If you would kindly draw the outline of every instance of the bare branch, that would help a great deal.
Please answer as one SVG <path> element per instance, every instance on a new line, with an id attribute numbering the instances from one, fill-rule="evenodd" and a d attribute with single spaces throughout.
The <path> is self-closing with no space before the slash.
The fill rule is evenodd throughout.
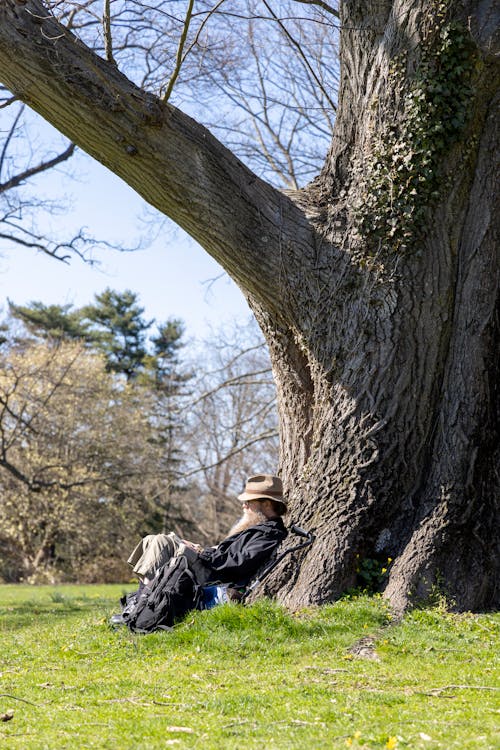
<path id="1" fill-rule="evenodd" d="M 1 94 L 0 96 L 6 95 L 5 98 L 0 98 L 0 109 L 5 108 L 9 106 L 16 101 L 20 99 L 16 96 L 11 94 L 5 87 L 0 85 L 0 90 Z"/>
<path id="2" fill-rule="evenodd" d="M 298 52 L 300 56 L 303 60 L 305 65 L 313 77 L 329 104 L 333 111 L 336 111 L 336 105 L 330 97 L 328 93 L 324 88 L 321 81 L 316 74 L 303 51 L 301 46 L 290 33 L 281 19 L 273 11 L 266 0 L 263 0 L 263 3 L 283 31 L 286 36 Z"/>
<path id="3" fill-rule="evenodd" d="M 309 5 L 314 5 L 329 13 L 333 15 L 338 19 L 340 19 L 340 15 L 337 9 L 327 3 L 320 0 L 293 0 L 296 2 Z"/>
<path id="4" fill-rule="evenodd" d="M 0 185 L 0 193 L 4 192 L 10 189 L 17 187 L 31 177 L 46 171 L 68 159 L 72 156 L 76 147 L 74 143 L 71 143 L 64 152 L 53 158 L 34 167 L 28 169 L 12 178 Z M 8 144 L 7 140 L 2 153 L 2 161 L 5 150 Z M 16 118 L 15 125 L 16 125 L 21 112 Z M 14 128 L 10 130 L 12 134 Z"/>
<path id="5" fill-rule="evenodd" d="M 113 47 L 111 27 L 111 15 L 110 8 L 111 0 L 104 0 L 103 17 L 103 25 L 106 59 L 112 64 L 116 65 L 116 62 L 113 56 Z"/>
<path id="6" fill-rule="evenodd" d="M 178 46 L 174 70 L 167 85 L 165 92 L 162 98 L 164 101 L 168 101 L 180 71 L 183 60 L 183 51 L 187 36 L 191 20 L 194 2 L 194 0 L 189 0 L 189 2 L 181 35 Z"/>
<path id="7" fill-rule="evenodd" d="M 15 229 L 22 232 L 27 236 L 34 238 L 30 240 L 14 234 L 0 233 L 0 239 L 8 240 L 24 247 L 36 250 L 43 253 L 48 256 L 67 264 L 72 256 L 76 255 L 90 265 L 94 265 L 97 261 L 86 256 L 84 250 L 80 249 L 79 244 L 83 245 L 91 243 L 96 243 L 94 239 L 85 236 L 84 232 L 80 232 L 67 242 L 56 243 L 43 236 L 37 236 L 31 233 L 25 228 L 16 226 Z M 61 254 L 65 250 L 70 252 Z"/>
<path id="8" fill-rule="evenodd" d="M 13 123 L 8 134 L 4 144 L 0 158 L 0 175 L 4 165 L 7 152 L 11 141 L 15 133 L 20 119 L 24 110 L 24 105 L 22 105 L 16 115 Z M 0 184 L 0 193 L 2 192 L 2 188 Z"/>
<path id="9" fill-rule="evenodd" d="M 273 381 L 266 381 L 258 380 L 252 381 L 250 378 L 263 374 L 268 374 L 271 372 L 270 367 L 262 370 L 248 373 L 244 373 L 228 379 L 209 390 L 201 394 L 200 396 L 190 403 L 190 408 L 192 408 L 211 397 L 221 390 L 229 387 L 245 385 L 256 385 L 260 386 L 265 385 L 274 385 Z"/>
<path id="10" fill-rule="evenodd" d="M 235 448 L 217 460 L 212 463 L 200 466 L 197 467 L 188 472 L 183 474 L 183 478 L 187 478 L 207 470 L 212 469 L 225 463 L 235 456 L 242 453 L 253 445 L 267 439 L 278 437 L 278 430 L 270 429 L 254 436 L 245 442 L 240 444 Z"/>

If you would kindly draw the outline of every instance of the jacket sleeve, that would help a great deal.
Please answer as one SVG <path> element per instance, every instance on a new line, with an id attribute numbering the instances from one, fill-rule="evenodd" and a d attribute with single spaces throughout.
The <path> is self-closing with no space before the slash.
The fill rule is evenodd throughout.
<path id="1" fill-rule="evenodd" d="M 255 527 L 247 530 L 222 542 L 218 547 L 206 549 L 200 554 L 200 559 L 212 572 L 213 579 L 225 583 L 245 583 L 264 565 L 282 540 L 283 535 L 270 535 Z"/>

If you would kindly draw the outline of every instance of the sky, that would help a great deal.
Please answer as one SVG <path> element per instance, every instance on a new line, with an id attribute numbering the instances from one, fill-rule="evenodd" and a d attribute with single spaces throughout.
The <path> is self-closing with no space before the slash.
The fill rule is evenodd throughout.
<path id="1" fill-rule="evenodd" d="M 125 183 L 100 164 L 80 154 L 76 161 L 79 178 L 69 175 L 69 166 L 59 167 L 39 178 L 37 187 L 42 197 L 64 197 L 71 201 L 71 210 L 58 216 L 42 215 L 39 221 L 56 236 L 70 236 L 83 226 L 92 237 L 135 247 L 142 243 L 145 248 L 130 252 L 120 252 L 107 248 L 97 249 L 95 256 L 100 262 L 98 266 L 90 266 L 75 256 L 68 265 L 40 253 L 0 241 L 0 305 L 5 312 L 7 298 L 17 304 L 24 305 L 34 300 L 49 304 L 71 304 L 78 307 L 93 301 L 93 296 L 108 287 L 120 291 L 129 289 L 138 294 L 146 318 L 162 322 L 169 318 L 179 318 L 185 322 L 185 339 L 201 340 L 234 321 L 246 322 L 250 317 L 250 310 L 241 292 L 218 264 L 196 243 L 170 221 L 160 221 L 157 214 Z"/>

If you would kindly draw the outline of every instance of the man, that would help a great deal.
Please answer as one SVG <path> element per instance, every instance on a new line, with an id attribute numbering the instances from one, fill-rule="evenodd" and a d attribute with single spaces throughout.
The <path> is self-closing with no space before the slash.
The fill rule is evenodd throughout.
<path id="1" fill-rule="evenodd" d="M 148 597 L 149 612 L 139 621 L 148 623 L 148 628 L 137 627 L 134 619 L 134 629 L 149 630 L 149 624 L 155 622 L 160 608 L 171 611 L 162 613 L 156 620 L 170 624 L 182 613 L 194 608 L 206 608 L 210 606 L 209 601 L 199 602 L 199 587 L 223 584 L 238 588 L 245 586 L 268 561 L 287 534 L 282 517 L 286 513 L 287 503 L 284 497 L 281 478 L 271 475 L 254 475 L 247 480 L 244 492 L 238 496 L 243 508 L 243 515 L 231 529 L 228 537 L 215 547 L 203 548 L 192 542 L 180 539 L 174 534 L 150 535 L 142 539 L 131 555 L 128 561 L 141 582 L 139 590 L 133 602 L 133 617 L 137 616 L 137 601 L 142 597 Z M 125 623 L 130 625 L 128 619 L 129 598 L 124 610 Z M 120 624 L 120 616 L 113 616 L 112 624 Z"/>

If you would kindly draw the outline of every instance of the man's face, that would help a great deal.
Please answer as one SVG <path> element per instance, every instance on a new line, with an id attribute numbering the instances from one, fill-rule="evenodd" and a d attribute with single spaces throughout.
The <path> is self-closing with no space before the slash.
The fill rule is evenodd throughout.
<path id="1" fill-rule="evenodd" d="M 258 500 L 251 500 L 243 503 L 244 516 L 248 517 L 252 517 L 259 521 L 261 521 L 267 517 L 266 510 L 266 503 Z"/>
<path id="2" fill-rule="evenodd" d="M 236 534 L 247 529 L 251 526 L 255 526 L 259 523 L 263 523 L 268 520 L 269 517 L 266 511 L 267 511 L 270 504 L 265 501 L 253 500 L 248 500 L 243 503 L 243 515 L 234 525 L 229 532 L 229 536 Z"/>
<path id="3" fill-rule="evenodd" d="M 240 532 L 251 526 L 259 524 L 269 520 L 265 512 L 266 504 L 257 500 L 250 500 L 242 504 L 243 510 L 243 515 L 234 525 L 230 530 L 229 535 L 235 534 Z"/>

